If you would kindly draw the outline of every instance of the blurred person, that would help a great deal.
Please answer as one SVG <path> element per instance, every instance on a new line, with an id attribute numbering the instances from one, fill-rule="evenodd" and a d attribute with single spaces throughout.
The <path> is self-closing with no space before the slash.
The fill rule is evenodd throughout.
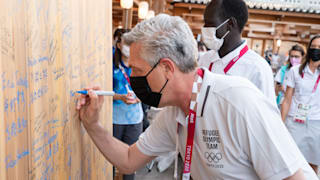
<path id="1" fill-rule="evenodd" d="M 276 89 L 275 90 L 277 97 L 277 103 L 279 107 L 280 107 L 284 98 L 284 94 L 286 90 L 286 79 L 288 79 L 288 73 L 291 67 L 293 66 L 300 65 L 303 57 L 304 57 L 305 53 L 304 49 L 300 46 L 298 45 L 294 45 L 289 51 L 289 58 L 286 65 L 282 66 L 275 76 L 275 80 L 276 84 L 275 87 Z"/>
<path id="2" fill-rule="evenodd" d="M 125 32 L 129 32 L 129 30 L 123 29 L 117 29 L 114 34 L 114 38 L 116 41 L 115 48 L 113 56 L 113 91 L 116 93 L 113 98 L 113 136 L 125 143 L 129 145 L 133 144 L 138 140 L 139 136 L 142 132 L 143 124 L 142 125 L 143 116 L 143 112 L 141 104 L 139 99 L 135 95 L 132 89 L 129 78 L 131 73 L 131 69 L 128 65 L 128 59 L 130 55 L 130 47 L 124 44 L 122 40 L 122 36 Z M 134 174 L 130 175 L 124 175 L 123 178 L 125 180 L 134 180 Z"/>
<path id="3" fill-rule="evenodd" d="M 288 78 L 286 81 L 287 86 L 285 96 L 281 109 L 282 119 L 285 122 L 288 129 L 294 139 L 300 150 L 315 172 L 318 172 L 318 167 L 320 163 L 320 90 L 319 84 L 320 78 L 320 34 L 312 38 L 308 47 L 305 61 L 300 65 L 295 66 L 291 68 L 288 74 Z"/>
<path id="4" fill-rule="evenodd" d="M 281 58 L 279 53 L 278 52 L 274 54 L 273 53 L 271 60 L 271 68 L 273 73 L 276 74 L 276 73 L 281 65 L 280 64 L 280 60 Z"/>
<path id="5" fill-rule="evenodd" d="M 272 56 L 273 54 L 271 49 L 267 50 L 265 52 L 265 59 L 270 66 L 271 66 L 271 62 Z"/>

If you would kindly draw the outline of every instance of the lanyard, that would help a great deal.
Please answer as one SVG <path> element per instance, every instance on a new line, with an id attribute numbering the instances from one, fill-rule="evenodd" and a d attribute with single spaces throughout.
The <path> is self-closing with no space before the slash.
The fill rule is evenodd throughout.
<path id="1" fill-rule="evenodd" d="M 196 80 L 193 84 L 192 94 L 192 98 L 190 103 L 188 121 L 188 131 L 186 147 L 185 155 L 184 160 L 184 167 L 182 180 L 189 180 L 190 178 L 191 164 L 193 147 L 195 130 L 196 119 L 197 115 L 196 111 L 197 105 L 197 101 L 201 86 L 203 77 L 204 77 L 204 70 L 202 69 L 198 69 L 197 74 Z M 176 153 L 175 172 L 174 176 L 176 180 L 177 177 L 177 167 L 178 143 L 179 123 L 177 124 L 176 149 Z"/>
<path id="2" fill-rule="evenodd" d="M 120 64 L 119 63 L 119 68 L 126 79 L 129 84 L 132 85 L 130 83 L 130 79 L 126 72 L 125 71 L 124 67 Z"/>
<path id="3" fill-rule="evenodd" d="M 313 93 L 315 93 L 317 88 L 320 81 L 320 73 L 316 81 L 312 92 L 310 97 L 309 97 L 308 101 L 305 102 L 309 103 L 310 103 L 310 102 L 313 97 L 313 95 L 312 97 Z M 302 76 L 301 74 L 302 80 L 304 77 L 304 72 L 302 72 Z M 299 102 L 295 97 L 294 100 L 295 100 L 298 105 L 299 103 Z"/>
<path id="4" fill-rule="evenodd" d="M 247 45 L 240 51 L 239 55 L 232 59 L 224 69 L 224 73 L 226 74 L 233 66 L 248 50 L 248 46 Z M 212 62 L 209 67 L 209 70 L 212 71 L 213 66 L 214 62 Z"/>
<path id="5" fill-rule="evenodd" d="M 320 73 L 319 75 L 313 89 L 312 93 L 316 93 L 315 92 L 318 86 L 320 79 Z M 304 78 L 304 73 L 302 73 L 302 78 Z"/>

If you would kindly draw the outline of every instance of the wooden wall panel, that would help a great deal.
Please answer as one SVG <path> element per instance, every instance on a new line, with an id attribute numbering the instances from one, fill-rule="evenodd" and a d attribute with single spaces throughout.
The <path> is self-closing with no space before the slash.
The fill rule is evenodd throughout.
<path id="1" fill-rule="evenodd" d="M 65 0 L 0 0 L 0 120 L 0 179 L 16 180 L 73 179 L 112 179 L 111 165 L 106 161 L 91 141 L 78 119 L 78 114 L 75 109 L 76 97 L 75 91 L 92 84 L 100 84 L 104 90 L 112 90 L 112 50 L 111 46 L 112 40 L 112 2 L 103 0 L 89 1 Z M 104 126 L 111 131 L 112 127 L 112 99 L 108 97 L 101 113 Z"/>

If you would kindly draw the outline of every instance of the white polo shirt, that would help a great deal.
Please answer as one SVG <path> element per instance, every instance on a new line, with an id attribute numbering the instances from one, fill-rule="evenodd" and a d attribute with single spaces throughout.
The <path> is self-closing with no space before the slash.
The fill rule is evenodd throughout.
<path id="1" fill-rule="evenodd" d="M 232 67 L 227 73 L 227 75 L 244 77 L 253 83 L 259 89 L 271 100 L 276 104 L 276 100 L 273 75 L 271 68 L 264 58 L 259 55 L 253 51 L 249 49 Z M 200 56 L 199 65 L 203 67 L 209 68 L 210 64 L 213 63 L 213 67 L 211 71 L 215 73 L 221 74 L 225 74 L 224 69 L 232 59 L 239 55 L 240 51 L 248 44 L 245 42 L 237 48 L 222 58 L 221 59 L 217 52 L 213 51 L 209 51 L 201 57 Z"/>
<path id="2" fill-rule="evenodd" d="M 317 180 L 317 177 L 302 155 L 289 133 L 282 122 L 279 112 L 274 104 L 270 101 L 251 83 L 247 80 L 239 77 L 231 77 L 214 74 L 206 70 L 204 77 L 197 108 L 197 116 L 192 160 L 191 171 L 192 178 L 196 180 L 229 180 L 236 179 L 255 180 L 259 179 L 272 180 L 282 179 L 291 176 L 301 167 L 304 171 L 307 180 Z M 166 107 L 157 117 L 153 123 L 138 141 L 137 146 L 142 153 L 149 156 L 158 156 L 175 150 L 177 127 L 177 121 L 181 124 L 179 131 L 179 151 L 184 158 L 185 153 L 187 133 L 187 124 L 185 115 L 179 107 Z"/>
<path id="3" fill-rule="evenodd" d="M 316 69 L 315 73 L 313 73 L 310 69 L 308 64 L 303 70 L 304 74 L 304 75 L 303 79 L 299 73 L 300 64 L 296 66 L 292 67 L 289 72 L 286 81 L 288 86 L 292 88 L 294 88 L 294 93 L 292 99 L 292 101 L 288 115 L 290 116 L 294 116 L 297 111 L 297 107 L 299 103 L 306 104 L 310 105 L 311 107 L 308 114 L 308 120 L 320 120 L 320 82 L 315 92 L 313 94 L 312 92 L 314 88 L 315 84 L 320 73 L 320 69 Z"/>

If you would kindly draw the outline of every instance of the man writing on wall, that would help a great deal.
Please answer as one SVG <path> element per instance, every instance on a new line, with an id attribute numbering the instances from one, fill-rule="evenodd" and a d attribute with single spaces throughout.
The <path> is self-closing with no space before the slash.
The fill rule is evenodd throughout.
<path id="1" fill-rule="evenodd" d="M 129 146 L 117 140 L 99 124 L 100 117 L 99 112 L 103 103 L 103 97 L 95 94 L 93 90 L 98 90 L 99 87 L 88 88 L 89 96 L 82 95 L 78 102 L 77 108 L 80 114 L 80 118 L 89 135 L 105 157 L 122 172 L 130 174 L 157 156 L 174 150 L 179 151 L 184 158 L 184 168 L 183 179 L 189 179 L 191 174 L 192 179 L 287 179 L 292 180 L 317 179 L 315 174 L 305 160 L 283 124 L 278 122 L 282 120 L 276 106 L 270 101 L 251 83 L 244 78 L 216 75 L 205 69 L 197 68 L 196 60 L 197 56 L 197 45 L 189 26 L 179 17 L 173 17 L 162 14 L 140 23 L 129 33 L 124 36 L 124 42 L 130 46 L 130 54 L 129 65 L 132 69 L 130 80 L 134 92 L 143 103 L 156 107 L 165 107 L 145 133 L 134 145 Z"/>

